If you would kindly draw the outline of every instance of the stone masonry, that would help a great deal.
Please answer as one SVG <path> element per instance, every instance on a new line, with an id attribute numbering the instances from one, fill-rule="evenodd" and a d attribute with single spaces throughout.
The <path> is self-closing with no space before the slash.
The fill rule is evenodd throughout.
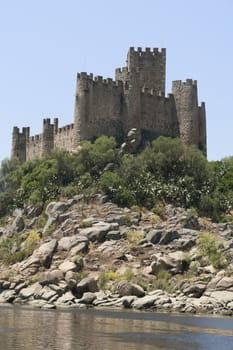
<path id="1" fill-rule="evenodd" d="M 131 47 L 127 56 L 126 67 L 116 69 L 115 80 L 105 79 L 101 76 L 93 77 L 93 75 L 85 72 L 78 73 L 75 100 L 74 123 L 60 128 L 58 126 L 58 118 L 54 119 L 53 123 L 48 119 L 43 119 L 43 130 L 40 135 L 30 136 L 30 127 L 24 127 L 21 132 L 18 127 L 13 127 L 12 148 L 11 156 L 19 158 L 21 162 L 47 154 L 55 148 L 71 151 L 76 149 L 82 140 L 93 140 L 101 135 L 114 136 L 119 142 L 123 141 L 130 129 L 136 128 L 141 145 L 145 144 L 159 136 L 180 137 L 185 144 L 193 144 L 206 154 L 206 126 L 205 103 L 198 104 L 197 81 L 188 78 L 185 82 L 178 80 L 172 82 L 172 93 L 165 97 L 166 49 L 162 50 L 146 48 L 144 52 L 141 47 L 136 50 Z"/>

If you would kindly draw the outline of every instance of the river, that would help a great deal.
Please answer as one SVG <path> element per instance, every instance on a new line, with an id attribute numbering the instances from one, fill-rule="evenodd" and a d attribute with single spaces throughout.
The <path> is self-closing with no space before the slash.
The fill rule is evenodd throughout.
<path id="1" fill-rule="evenodd" d="M 150 312 L 135 312 L 91 310 L 66 309 L 46 311 L 22 307 L 9 307 L 1 306 L 0 311 L 0 350 L 74 350 L 78 349 L 97 350 L 173 350 L 233 350 L 233 318 L 207 316 L 209 317 L 154 313 Z"/>

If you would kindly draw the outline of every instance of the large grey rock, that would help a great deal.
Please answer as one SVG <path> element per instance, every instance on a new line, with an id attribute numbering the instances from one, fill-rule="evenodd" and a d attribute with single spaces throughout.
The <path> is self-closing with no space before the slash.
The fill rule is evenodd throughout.
<path id="1" fill-rule="evenodd" d="M 51 271 L 47 271 L 40 274 L 39 281 L 39 282 L 42 286 L 51 284 L 55 284 L 57 283 L 64 278 L 64 275 L 62 271 L 58 269 Z"/>
<path id="2" fill-rule="evenodd" d="M 55 222 L 59 219 L 59 216 L 67 210 L 68 206 L 65 202 L 50 202 L 46 208 L 45 213 L 47 217 L 47 221 L 43 229 L 43 234 L 46 233 L 47 229 Z"/>
<path id="3" fill-rule="evenodd" d="M 28 206 L 27 208 L 26 206 L 25 212 L 26 216 L 30 219 L 36 218 L 37 217 L 42 213 L 43 207 L 41 206 Z"/>
<path id="4" fill-rule="evenodd" d="M 173 230 L 169 230 L 164 232 L 163 232 L 162 236 L 159 242 L 159 244 L 164 245 L 166 245 L 170 243 L 176 239 L 179 239 L 180 237 L 179 233 L 177 232 L 179 231 Z"/>
<path id="5" fill-rule="evenodd" d="M 146 238 L 146 240 L 154 244 L 158 244 L 159 243 L 162 236 L 163 231 L 161 230 L 156 230 L 152 229 L 154 230 L 150 230 L 148 234 L 147 234 L 145 238 Z"/>
<path id="6" fill-rule="evenodd" d="M 176 268 L 176 263 L 171 257 L 167 256 L 162 256 L 164 257 L 159 257 L 157 261 L 152 262 L 151 266 L 150 264 L 152 274 L 157 274 L 160 270 L 164 270 L 169 271 L 175 268 Z"/>
<path id="7" fill-rule="evenodd" d="M 96 295 L 94 293 L 90 292 L 85 292 L 82 297 L 79 301 L 79 303 L 88 305 L 92 304 L 92 302 L 96 299 Z"/>
<path id="8" fill-rule="evenodd" d="M 102 242 L 105 240 L 106 236 L 107 233 L 112 230 L 112 225 L 107 223 L 102 222 L 98 222 L 100 223 L 95 224 L 91 227 L 82 229 L 79 231 L 79 234 L 85 236 L 91 241 L 93 242 L 94 241 Z"/>
<path id="9" fill-rule="evenodd" d="M 117 286 L 117 291 L 120 296 L 127 296 L 131 295 L 134 296 L 141 297 L 145 296 L 145 292 L 143 288 L 140 286 L 136 284 L 130 282 L 126 280 L 123 280 L 119 282 Z"/>
<path id="10" fill-rule="evenodd" d="M 68 207 L 67 203 L 63 202 L 50 202 L 46 208 L 45 213 L 48 218 L 52 217 L 56 219 L 58 216 L 66 211 Z"/>
<path id="11" fill-rule="evenodd" d="M 206 289 L 208 292 L 212 292 L 212 291 L 216 290 L 217 285 L 221 280 L 224 277 L 220 275 L 220 276 L 218 275 L 216 276 L 215 276 L 211 279 L 206 288 Z"/>
<path id="12" fill-rule="evenodd" d="M 57 241 L 54 239 L 50 241 L 43 244 L 36 250 L 33 253 L 28 259 L 22 262 L 19 266 L 22 271 L 28 270 L 28 274 L 31 275 L 35 274 L 39 269 L 42 266 L 46 268 L 49 268 L 51 264 L 53 255 L 57 247 Z"/>
<path id="13" fill-rule="evenodd" d="M 219 302 L 221 302 L 223 304 L 227 304 L 231 302 L 233 302 L 233 292 L 227 291 L 215 291 L 210 294 L 211 299 L 212 298 L 213 298 Z"/>
<path id="14" fill-rule="evenodd" d="M 145 309 L 153 306 L 155 302 L 158 297 L 157 295 L 148 295 L 141 298 L 136 299 L 132 304 L 132 307 L 138 309 Z"/>
<path id="15" fill-rule="evenodd" d="M 4 291 L 0 293 L 0 303 L 11 303 L 15 300 L 16 296 L 16 294 L 15 290 L 4 290 Z"/>
<path id="16" fill-rule="evenodd" d="M 12 224 L 8 226 L 7 227 L 5 232 L 8 237 L 12 237 L 15 233 L 19 233 L 20 232 L 24 229 L 25 225 L 22 213 L 20 210 L 15 213 L 17 214 Z"/>
<path id="17" fill-rule="evenodd" d="M 65 292 L 62 296 L 58 298 L 55 304 L 59 306 L 60 304 L 62 307 L 62 304 L 68 304 L 68 305 L 73 303 L 75 299 L 75 297 L 70 291 L 66 291 L 68 292 Z"/>
<path id="18" fill-rule="evenodd" d="M 42 244 L 39 248 L 35 253 L 35 255 L 39 257 L 41 263 L 45 268 L 49 268 L 50 267 L 53 255 L 56 250 L 58 244 L 56 239 L 52 239 L 52 240 L 46 243 Z"/>
<path id="19" fill-rule="evenodd" d="M 58 250 L 63 251 L 69 251 L 74 247 L 81 243 L 89 244 L 88 243 L 88 239 L 86 236 L 82 236 L 78 234 L 77 235 L 70 237 L 63 237 L 59 240 L 58 245 Z"/>
<path id="20" fill-rule="evenodd" d="M 59 297 L 56 291 L 55 291 L 47 286 L 45 286 L 40 292 L 40 297 L 45 300 L 47 301 L 52 299 L 55 300 Z"/>
<path id="21" fill-rule="evenodd" d="M 201 225 L 199 223 L 198 218 L 197 216 L 193 216 L 191 217 L 187 216 L 183 218 L 183 227 L 189 229 L 198 230 L 198 232 L 201 228 Z"/>
<path id="22" fill-rule="evenodd" d="M 132 304 L 137 298 L 136 296 L 131 295 L 129 296 L 125 296 L 121 298 L 122 302 L 122 305 L 126 308 L 131 308 Z"/>
<path id="23" fill-rule="evenodd" d="M 121 238 L 121 234 L 119 230 L 114 230 L 116 231 L 109 231 L 106 236 L 106 239 L 109 240 L 119 240 Z"/>
<path id="24" fill-rule="evenodd" d="M 225 277 L 227 276 L 223 277 L 218 283 L 217 281 L 216 288 L 218 290 L 224 290 L 229 289 L 231 288 L 233 292 L 233 277 Z"/>
<path id="25" fill-rule="evenodd" d="M 75 256 L 80 254 L 84 254 L 88 252 L 89 246 L 89 242 L 87 239 L 87 241 L 79 243 L 72 248 L 71 247 L 70 254 L 71 256 Z"/>
<path id="26" fill-rule="evenodd" d="M 39 294 L 42 289 L 42 286 L 37 282 L 32 285 L 28 287 L 21 289 L 20 293 L 19 291 L 19 296 L 23 299 L 27 299 L 34 296 L 35 294 Z"/>
<path id="27" fill-rule="evenodd" d="M 87 277 L 83 279 L 77 284 L 77 288 L 76 290 L 77 294 L 82 295 L 86 292 L 96 292 L 98 291 L 98 287 L 96 279 L 92 277 Z"/>
<path id="28" fill-rule="evenodd" d="M 191 283 L 191 284 L 182 290 L 185 295 L 189 295 L 190 297 L 199 298 L 201 297 L 204 292 L 206 288 L 206 284 L 202 283 Z"/>
<path id="29" fill-rule="evenodd" d="M 77 272 L 79 270 L 77 265 L 74 262 L 66 260 L 67 261 L 64 261 L 61 265 L 60 263 L 59 268 L 64 274 L 68 272 L 69 271 Z"/>

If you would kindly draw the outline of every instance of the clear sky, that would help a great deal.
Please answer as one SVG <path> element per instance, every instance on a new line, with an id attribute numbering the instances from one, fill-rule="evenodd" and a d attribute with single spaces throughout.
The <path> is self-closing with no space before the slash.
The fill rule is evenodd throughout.
<path id="1" fill-rule="evenodd" d="M 61 126 L 73 123 L 74 99 L 76 73 L 82 70 L 106 77 L 114 77 L 115 68 L 124 66 L 127 52 L 130 46 L 167 48 L 167 93 L 171 91 L 171 80 L 191 78 L 198 80 L 199 102 L 206 101 L 207 115 L 208 159 L 216 160 L 233 155 L 233 114 L 232 110 L 233 56 L 233 0 L 225 0 L 97 0 L 0 0 L 0 141 L 0 160 L 10 156 L 12 126 L 31 126 L 31 135 L 42 132 L 42 118 L 59 117 Z"/>

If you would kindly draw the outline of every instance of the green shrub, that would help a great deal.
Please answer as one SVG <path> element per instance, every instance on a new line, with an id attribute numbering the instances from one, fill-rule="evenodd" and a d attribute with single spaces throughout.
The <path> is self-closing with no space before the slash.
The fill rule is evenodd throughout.
<path id="1" fill-rule="evenodd" d="M 153 283 L 153 288 L 156 289 L 160 289 L 166 291 L 170 293 L 174 292 L 175 288 L 175 285 L 171 283 L 170 282 L 171 276 L 169 272 L 161 269 L 156 275 L 156 278 Z"/>
<path id="2" fill-rule="evenodd" d="M 109 272 L 102 272 L 99 274 L 98 283 L 98 287 L 103 290 L 105 290 L 106 289 L 109 282 L 112 281 L 120 281 L 121 277 L 120 276 L 117 272 L 111 271 L 107 271 Z"/>
<path id="3" fill-rule="evenodd" d="M 79 224 L 79 228 L 87 228 L 92 226 L 93 225 L 92 221 L 84 221 Z"/>
<path id="4" fill-rule="evenodd" d="M 127 239 L 129 243 L 134 245 L 138 245 L 141 240 L 145 237 L 145 235 L 143 231 L 135 230 L 132 229 L 127 232 Z"/>
<path id="5" fill-rule="evenodd" d="M 24 246 L 28 254 L 30 254 L 38 247 L 40 240 L 40 236 L 38 232 L 34 231 L 30 231 L 25 241 L 24 242 Z"/>
<path id="6" fill-rule="evenodd" d="M 218 250 L 219 244 L 219 243 L 214 236 L 208 233 L 202 232 L 199 235 L 197 242 L 197 259 L 203 266 L 206 265 L 212 264 L 215 268 L 222 268 L 224 267 L 226 263 L 223 254 Z"/>

